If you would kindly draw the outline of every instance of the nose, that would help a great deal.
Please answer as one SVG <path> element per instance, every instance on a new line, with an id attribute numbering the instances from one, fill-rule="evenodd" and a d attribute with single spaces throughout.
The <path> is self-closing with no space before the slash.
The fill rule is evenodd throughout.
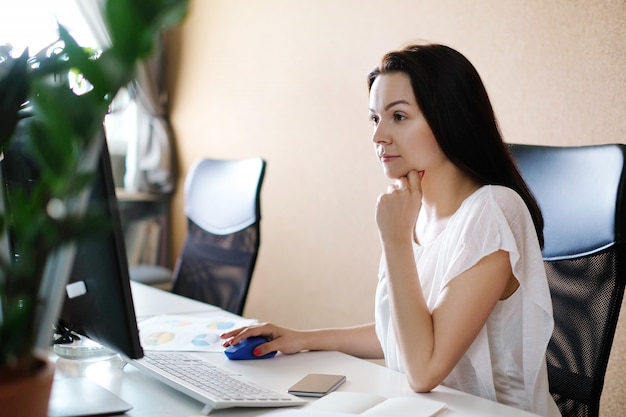
<path id="1" fill-rule="evenodd" d="M 378 125 L 374 127 L 374 130 L 372 136 L 372 140 L 374 144 L 379 144 L 384 143 L 386 144 L 391 142 L 391 137 L 381 123 L 378 124 Z"/>

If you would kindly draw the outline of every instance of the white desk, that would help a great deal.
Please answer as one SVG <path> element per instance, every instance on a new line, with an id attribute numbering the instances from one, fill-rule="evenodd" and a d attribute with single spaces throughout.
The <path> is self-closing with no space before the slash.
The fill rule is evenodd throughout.
<path id="1" fill-rule="evenodd" d="M 293 355 L 278 354 L 270 360 L 230 361 L 221 353 L 202 353 L 213 360 L 262 384 L 284 393 L 287 388 L 308 373 L 329 373 L 347 375 L 347 381 L 338 390 L 378 393 L 386 397 L 420 395 L 446 403 L 449 409 L 440 415 L 446 417 L 462 416 L 489 417 L 513 417 L 534 416 L 532 414 L 440 386 L 429 394 L 416 394 L 411 391 L 404 375 L 376 364 L 337 352 L 309 352 Z M 172 389 L 128 365 L 123 370 L 115 367 L 111 363 L 78 367 L 74 364 L 58 359 L 56 371 L 65 376 L 80 376 L 85 375 L 119 396 L 135 407 L 125 415 L 140 417 L 188 417 L 198 415 L 203 405 L 197 401 Z M 132 287 L 137 317 L 140 319 L 158 314 L 214 314 L 225 315 L 223 311 L 212 306 L 194 301 L 133 282 Z M 253 409 L 237 408 L 214 411 L 211 416 L 260 416 L 276 409 Z"/>

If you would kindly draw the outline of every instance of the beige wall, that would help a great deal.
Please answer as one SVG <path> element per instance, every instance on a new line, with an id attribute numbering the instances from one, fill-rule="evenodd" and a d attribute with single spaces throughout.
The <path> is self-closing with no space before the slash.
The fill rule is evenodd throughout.
<path id="1" fill-rule="evenodd" d="M 182 174 L 200 156 L 235 158 L 259 155 L 267 159 L 268 167 L 262 195 L 262 246 L 245 314 L 298 327 L 352 324 L 371 319 L 380 243 L 373 223 L 373 203 L 387 183 L 374 156 L 367 110 L 366 74 L 384 52 L 420 39 L 449 44 L 467 55 L 483 76 L 507 141 L 574 145 L 626 141 L 626 75 L 626 7 L 623 0 L 606 1 L 536 0 L 514 1 L 314 0 L 204 0 L 191 2 L 191 13 L 172 45 L 176 47 L 172 57 L 172 120 L 178 141 Z M 177 254 L 186 231 L 181 213 L 182 193 L 177 193 L 174 209 L 174 250 Z"/>
<path id="2" fill-rule="evenodd" d="M 269 162 L 262 194 L 262 245 L 245 313 L 249 317 L 305 328 L 359 323 L 373 319 L 373 300 L 379 256 L 379 243 L 373 220 L 375 199 L 387 184 L 374 155 L 367 109 L 366 73 L 384 53 L 418 39 L 445 43 L 461 51 L 476 65 L 489 91 L 507 142 L 573 145 L 626 141 L 626 7 L 623 0 L 507 0 L 306 0 L 194 0 L 187 21 L 171 40 L 170 74 L 172 98 L 172 121 L 177 136 L 182 175 L 195 159 L 203 156 L 233 158 L 261 155 Z M 174 250 L 177 254 L 185 233 L 180 191 L 174 200 Z"/>

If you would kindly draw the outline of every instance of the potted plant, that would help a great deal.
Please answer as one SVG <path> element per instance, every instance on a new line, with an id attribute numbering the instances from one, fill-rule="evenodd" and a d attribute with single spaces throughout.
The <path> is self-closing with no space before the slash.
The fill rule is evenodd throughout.
<path id="1" fill-rule="evenodd" d="M 15 58 L 9 46 L 0 48 L 0 152 L 14 145 L 17 122 L 28 117 L 28 129 L 22 150 L 32 161 L 39 175 L 37 183 L 27 192 L 20 190 L 9 193 L 7 197 L 11 208 L 0 213 L 0 238 L 10 233 L 12 244 L 19 254 L 19 260 L 0 256 L 0 415 L 8 410 L 2 396 L 3 391 L 41 369 L 43 363 L 35 347 L 35 340 L 41 326 L 53 325 L 38 315 L 38 299 L 49 278 L 46 266 L 61 248 L 85 236 L 99 232 L 101 222 L 94 221 L 94 213 L 76 213 L 72 205 L 89 185 L 94 175 L 95 163 L 90 163 L 102 137 L 96 134 L 101 128 L 110 104 L 118 91 L 133 79 L 136 63 L 150 53 L 156 36 L 164 27 L 176 24 L 185 16 L 188 0 L 106 0 L 104 14 L 112 44 L 102 52 L 80 47 L 65 28 L 59 24 L 59 39 L 48 48 L 31 56 L 27 50 Z M 73 90 L 72 77 L 86 87 L 79 93 Z M 49 386 L 45 395 L 46 403 L 41 415 L 46 415 Z"/>

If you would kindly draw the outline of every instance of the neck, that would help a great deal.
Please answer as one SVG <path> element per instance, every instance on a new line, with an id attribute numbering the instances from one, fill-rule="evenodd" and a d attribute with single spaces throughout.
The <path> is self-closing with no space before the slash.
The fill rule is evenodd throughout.
<path id="1" fill-rule="evenodd" d="M 423 176 L 422 183 L 422 206 L 417 221 L 417 235 L 420 242 L 424 244 L 435 238 L 445 228 L 450 217 L 455 213 L 466 198 L 480 188 L 481 184 L 461 171 L 451 163 L 448 167 L 435 171 L 430 171 Z"/>
<path id="2" fill-rule="evenodd" d="M 439 220 L 448 218 L 457 210 L 464 200 L 478 189 L 482 185 L 473 178 L 469 176 L 450 163 L 435 172 L 430 172 L 426 174 L 422 180 L 422 190 L 423 194 L 422 203 L 422 207 L 428 215 L 429 218 Z"/>

